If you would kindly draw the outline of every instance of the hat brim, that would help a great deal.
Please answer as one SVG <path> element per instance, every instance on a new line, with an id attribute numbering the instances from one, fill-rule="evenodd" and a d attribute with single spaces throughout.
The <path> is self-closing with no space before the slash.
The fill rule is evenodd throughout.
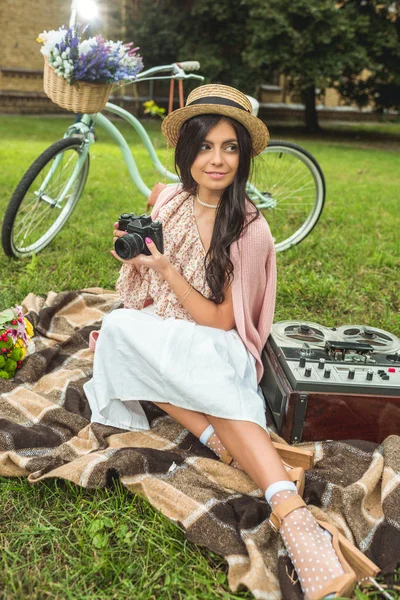
<path id="1" fill-rule="evenodd" d="M 267 126 L 257 117 L 248 112 L 235 107 L 212 104 L 199 104 L 192 106 L 187 106 L 176 110 L 170 113 L 162 122 L 162 132 L 169 145 L 176 147 L 178 140 L 181 127 L 185 121 L 195 116 L 206 114 L 218 114 L 232 118 L 244 125 L 249 132 L 252 140 L 252 144 L 254 155 L 261 153 L 269 143 L 270 135 Z"/>

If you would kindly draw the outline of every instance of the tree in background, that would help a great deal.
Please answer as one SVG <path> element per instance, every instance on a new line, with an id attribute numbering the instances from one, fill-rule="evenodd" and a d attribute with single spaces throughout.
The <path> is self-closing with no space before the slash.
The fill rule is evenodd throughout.
<path id="1" fill-rule="evenodd" d="M 367 50 L 359 45 L 355 33 L 357 23 L 352 22 L 336 3 L 330 0 L 243 0 L 248 8 L 247 34 L 248 42 L 245 52 L 245 60 L 256 69 L 263 68 L 271 73 L 275 71 L 286 75 L 290 92 L 298 94 L 305 106 L 305 122 L 307 130 L 314 131 L 319 129 L 315 98 L 337 82 L 344 72 L 359 74 L 367 63 Z"/>
<path id="2" fill-rule="evenodd" d="M 154 0 L 150 5 L 141 1 L 135 20 L 128 21 L 127 34 L 140 46 L 146 67 L 182 60 L 199 60 L 208 81 L 224 83 L 238 87 L 247 93 L 254 94 L 259 84 L 264 83 L 277 72 L 286 75 L 290 92 L 298 94 L 305 106 L 305 124 L 309 131 L 319 130 L 316 100 L 328 87 L 336 86 L 346 98 L 363 102 L 380 99 L 381 104 L 392 92 L 397 80 L 392 76 L 400 66 L 394 64 L 398 51 L 398 24 L 388 20 L 389 4 L 381 1 L 379 10 L 376 0 L 345 0 L 341 2 L 331 0 L 237 0 Z M 375 64 L 370 78 L 363 81 L 357 80 L 362 70 Z"/>
<path id="3" fill-rule="evenodd" d="M 151 7 L 145 2 L 140 2 L 135 12 L 126 14 L 127 21 L 125 27 L 127 39 L 132 39 L 140 48 L 140 52 L 144 59 L 145 69 L 161 64 L 167 64 L 177 61 L 179 49 L 184 42 L 186 33 L 186 23 L 188 16 L 188 3 L 183 0 L 153 0 Z"/>
<path id="4" fill-rule="evenodd" d="M 242 56 L 246 41 L 245 23 L 247 15 L 247 10 L 240 0 L 185 0 L 153 0 L 150 11 L 147 3 L 141 3 L 137 20 L 129 20 L 127 30 L 130 36 L 140 47 L 146 68 L 159 64 L 187 60 L 200 60 L 202 73 L 206 76 L 206 81 L 219 82 L 241 87 L 249 93 L 254 93 L 257 85 L 243 61 Z"/>
<path id="5" fill-rule="evenodd" d="M 374 105 L 380 111 L 387 109 L 400 109 L 400 3 L 391 1 L 386 2 L 373 0 L 347 0 L 341 3 L 340 8 L 347 18 L 358 23 L 355 34 L 358 46 L 365 48 L 367 53 L 367 72 L 364 77 L 358 77 L 356 73 L 345 69 L 336 85 L 337 89 L 348 102 L 355 101 L 361 107 L 370 104 Z"/>

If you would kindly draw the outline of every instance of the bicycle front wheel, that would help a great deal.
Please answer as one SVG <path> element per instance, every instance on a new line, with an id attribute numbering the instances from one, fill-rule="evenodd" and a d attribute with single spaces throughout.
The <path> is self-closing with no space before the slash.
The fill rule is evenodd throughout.
<path id="1" fill-rule="evenodd" d="M 53 239 L 65 224 L 72 213 L 82 193 L 87 178 L 89 167 L 89 155 L 81 138 L 66 138 L 55 143 L 46 150 L 38 157 L 25 174 L 18 185 L 9 203 L 4 217 L 2 229 L 2 243 L 5 254 L 19 258 L 28 257 L 43 250 Z"/>
<path id="2" fill-rule="evenodd" d="M 308 235 L 315 226 L 322 212 L 325 199 L 325 180 L 320 166 L 312 155 L 297 145 L 285 142 L 276 141 L 270 143 L 263 153 L 255 158 L 254 169 L 251 183 L 255 188 L 249 190 L 249 195 L 269 223 L 277 251 L 283 251 L 300 242 Z"/>

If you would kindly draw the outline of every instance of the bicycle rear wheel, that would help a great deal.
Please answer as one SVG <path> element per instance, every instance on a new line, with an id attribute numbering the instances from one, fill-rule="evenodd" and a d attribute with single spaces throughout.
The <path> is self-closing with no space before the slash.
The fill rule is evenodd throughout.
<path id="1" fill-rule="evenodd" d="M 27 257 L 44 249 L 60 231 L 72 213 L 82 193 L 87 178 L 89 167 L 89 155 L 81 138 L 66 138 L 56 142 L 41 154 L 34 162 L 25 174 L 18 185 L 7 207 L 2 226 L 2 243 L 5 254 L 19 258 Z"/>
<path id="2" fill-rule="evenodd" d="M 255 158 L 254 170 L 251 182 L 257 190 L 249 191 L 250 196 L 269 223 L 277 251 L 283 251 L 300 242 L 310 233 L 315 226 L 323 210 L 326 190 L 324 177 L 320 166 L 312 155 L 297 145 L 286 142 L 275 141 L 270 143 L 263 153 Z"/>

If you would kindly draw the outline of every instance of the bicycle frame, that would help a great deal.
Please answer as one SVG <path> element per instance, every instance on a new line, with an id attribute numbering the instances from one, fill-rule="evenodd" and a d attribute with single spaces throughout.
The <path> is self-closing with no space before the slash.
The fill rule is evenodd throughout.
<path id="1" fill-rule="evenodd" d="M 83 136 L 82 148 L 79 159 L 57 204 L 61 204 L 70 189 L 78 174 L 94 141 L 93 124 L 98 125 L 107 132 L 120 149 L 128 169 L 129 174 L 133 182 L 141 193 L 146 197 L 152 192 L 142 179 L 131 151 L 128 144 L 123 136 L 112 122 L 100 112 L 93 115 L 84 114 L 81 121 L 70 126 L 64 136 L 66 138 L 78 133 Z M 124 109 L 111 103 L 107 103 L 105 110 L 117 115 L 129 123 L 138 133 L 146 149 L 153 164 L 161 175 L 175 182 L 179 181 L 178 176 L 164 167 L 158 157 L 149 136 L 139 120 Z M 42 199 L 46 200 L 44 190 L 56 171 L 62 158 L 61 154 L 56 159 L 37 193 Z"/>
<path id="2" fill-rule="evenodd" d="M 246 190 L 250 198 L 256 205 L 259 210 L 275 208 L 276 202 L 272 196 L 264 194 L 257 189 L 254 185 L 249 182 L 247 182 L 246 186 Z"/>
<path id="3" fill-rule="evenodd" d="M 128 145 L 125 139 L 114 124 L 101 113 L 98 113 L 95 117 L 95 122 L 101 126 L 112 138 L 119 147 L 128 168 L 129 173 L 133 181 L 141 193 L 147 198 L 151 191 L 144 182 L 137 168 L 136 162 Z M 154 166 L 161 175 L 175 182 L 179 181 L 178 176 L 167 169 L 163 166 L 158 157 L 148 134 L 139 120 L 124 109 L 112 103 L 107 103 L 106 110 L 121 117 L 131 125 L 138 133 L 145 147 Z"/>

